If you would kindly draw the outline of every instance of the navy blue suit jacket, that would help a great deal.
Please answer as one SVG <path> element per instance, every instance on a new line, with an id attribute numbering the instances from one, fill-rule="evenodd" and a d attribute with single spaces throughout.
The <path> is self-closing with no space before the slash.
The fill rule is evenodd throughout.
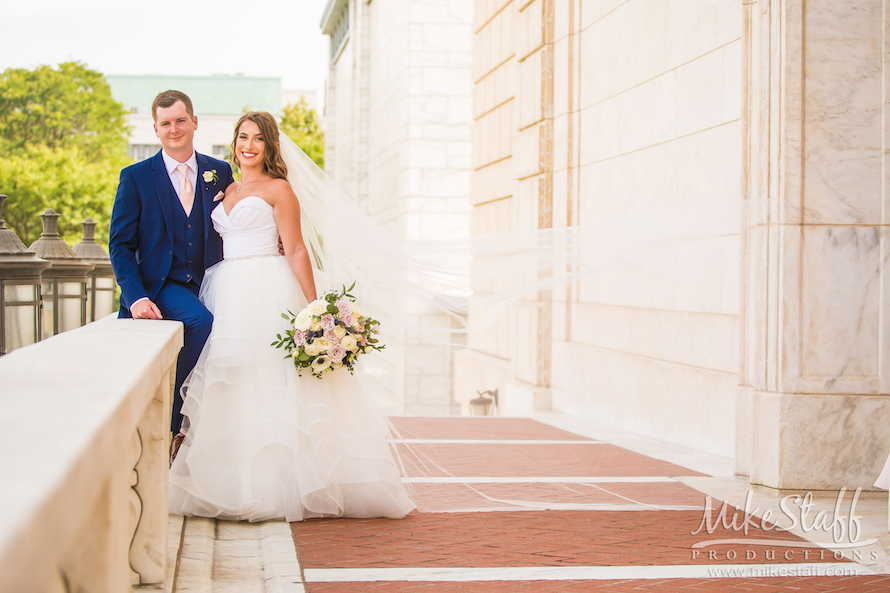
<path id="1" fill-rule="evenodd" d="M 160 150 L 155 156 L 122 169 L 113 209 L 110 228 L 109 253 L 114 272 L 121 290 L 120 317 L 130 317 L 129 309 L 133 302 L 143 297 L 156 298 L 168 275 L 173 261 L 173 218 L 171 192 L 175 196 Z M 234 181 L 231 168 L 227 163 L 195 152 L 198 165 L 196 198 L 203 201 L 205 245 L 204 254 L 204 270 L 222 260 L 222 240 L 212 225 L 210 216 L 213 208 L 219 204 L 212 199 Z M 203 172 L 216 170 L 217 181 L 204 182 Z"/>

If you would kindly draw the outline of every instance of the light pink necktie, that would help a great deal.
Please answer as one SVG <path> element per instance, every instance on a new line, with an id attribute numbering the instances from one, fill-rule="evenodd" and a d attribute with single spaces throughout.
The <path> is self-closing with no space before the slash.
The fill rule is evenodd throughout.
<path id="1" fill-rule="evenodd" d="M 194 200 L 194 190 L 187 174 L 188 170 L 188 164 L 181 164 L 176 167 L 181 176 L 181 180 L 179 197 L 187 217 L 190 214 Z"/>

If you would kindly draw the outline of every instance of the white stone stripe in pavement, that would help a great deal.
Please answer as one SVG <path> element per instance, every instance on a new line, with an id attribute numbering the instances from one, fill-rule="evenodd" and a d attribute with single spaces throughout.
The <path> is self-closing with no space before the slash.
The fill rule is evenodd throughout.
<path id="1" fill-rule="evenodd" d="M 552 581 L 571 580 L 695 579 L 840 576 L 861 576 L 878 574 L 870 569 L 855 563 L 800 563 L 796 564 L 732 564 L 684 565 L 520 567 L 440 568 L 358 568 L 304 569 L 304 577 L 307 583 L 406 581 L 422 582 L 519 581 L 542 580 Z"/>
<path id="2" fill-rule="evenodd" d="M 539 502 L 520 502 L 510 505 L 482 507 L 475 507 L 440 509 L 433 509 L 423 508 L 419 512 L 428 513 L 458 513 L 491 512 L 544 511 L 548 510 L 571 511 L 697 511 L 702 512 L 705 506 L 652 504 L 638 503 L 631 504 L 583 503 L 560 503 L 541 501 Z"/>
<path id="3" fill-rule="evenodd" d="M 679 482 L 681 478 L 657 476 L 627 477 L 573 477 L 569 476 L 549 477 L 467 477 L 445 476 L 432 477 L 424 476 L 403 477 L 402 482 L 416 484 L 469 484 L 492 483 L 616 483 L 660 483 Z"/>
<path id="4" fill-rule="evenodd" d="M 421 439 L 404 438 L 392 440 L 397 443 L 416 444 L 501 444 L 524 445 L 584 445 L 595 444 L 599 445 L 608 443 L 596 440 L 519 440 L 497 439 Z"/>

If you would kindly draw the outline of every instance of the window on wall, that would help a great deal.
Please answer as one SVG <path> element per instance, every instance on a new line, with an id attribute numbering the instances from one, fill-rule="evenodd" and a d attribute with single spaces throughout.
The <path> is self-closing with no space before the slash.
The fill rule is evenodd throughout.
<path id="1" fill-rule="evenodd" d="M 331 46 L 330 44 L 331 53 L 330 58 L 332 63 L 334 61 L 340 48 L 345 41 L 349 30 L 349 4 L 348 1 L 333 32 L 331 35 Z"/>
<path id="2" fill-rule="evenodd" d="M 128 147 L 128 155 L 134 160 L 138 162 L 146 159 L 152 156 L 161 149 L 161 145 L 157 144 L 130 144 Z"/>

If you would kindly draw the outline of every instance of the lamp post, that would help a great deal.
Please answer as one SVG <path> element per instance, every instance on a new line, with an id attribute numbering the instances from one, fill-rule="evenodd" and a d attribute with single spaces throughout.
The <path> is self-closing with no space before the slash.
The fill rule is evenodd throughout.
<path id="1" fill-rule="evenodd" d="M 59 236 L 57 229 L 59 214 L 50 209 L 40 216 L 43 222 L 43 234 L 30 247 L 38 256 L 51 262 L 53 266 L 42 274 L 43 296 L 43 338 L 86 325 L 87 275 L 93 268 L 92 264 L 84 263 Z"/>
<path id="2" fill-rule="evenodd" d="M 19 238 L 12 230 L 7 228 L 2 217 L 2 208 L 7 196 L 0 194 L 0 356 L 18 348 L 32 344 L 41 339 L 41 274 L 53 264 L 36 256 L 34 252 L 26 248 Z"/>
<path id="3" fill-rule="evenodd" d="M 85 262 L 94 265 L 93 270 L 88 273 L 86 306 L 87 310 L 87 322 L 91 322 L 111 314 L 117 309 L 115 297 L 117 288 L 116 280 L 108 254 L 94 238 L 97 223 L 88 217 L 82 224 L 83 228 L 83 236 L 81 242 L 72 247 L 72 251 Z"/>

